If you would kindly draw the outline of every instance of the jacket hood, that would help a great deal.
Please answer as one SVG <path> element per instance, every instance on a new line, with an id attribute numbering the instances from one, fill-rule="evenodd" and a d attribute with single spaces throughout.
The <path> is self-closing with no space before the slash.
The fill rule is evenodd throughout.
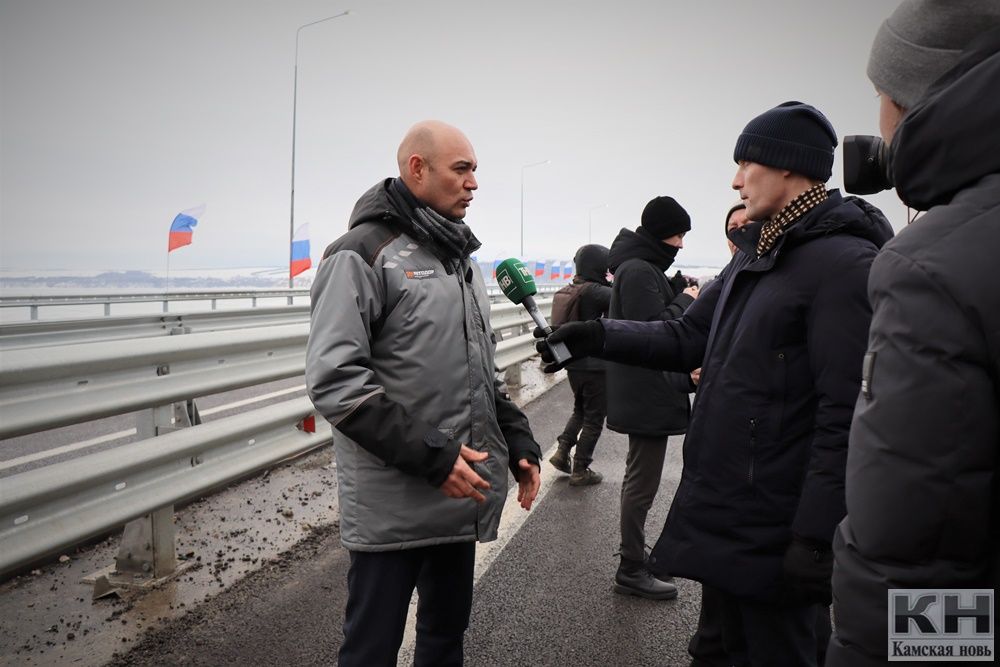
<path id="1" fill-rule="evenodd" d="M 606 277 L 608 269 L 609 248 L 595 244 L 581 246 L 575 254 L 574 261 L 577 276 L 587 281 L 608 285 Z"/>
<path id="2" fill-rule="evenodd" d="M 349 230 L 360 224 L 375 220 L 387 221 L 391 219 L 398 221 L 404 221 L 403 217 L 390 200 L 387 190 L 393 179 L 389 177 L 379 182 L 362 195 L 356 203 L 350 217 L 348 226 Z"/>
<path id="3" fill-rule="evenodd" d="M 621 264 L 630 259 L 641 259 L 652 263 L 665 272 L 674 261 L 678 249 L 663 243 L 653 237 L 641 227 L 634 231 L 622 228 L 613 242 L 608 256 L 608 267 L 613 274 Z"/>
<path id="4" fill-rule="evenodd" d="M 1000 27 L 986 32 L 971 43 L 956 66 L 934 83 L 926 94 L 905 116 L 893 136 L 891 144 L 891 165 L 895 186 L 900 199 L 910 207 L 921 210 L 949 202 L 955 194 L 989 174 L 1000 172 L 1000 151 L 995 140 L 1000 112 Z"/>
<path id="5" fill-rule="evenodd" d="M 843 197 L 837 189 L 829 190 L 827 200 L 806 213 L 804 217 L 789 228 L 779 239 L 777 245 L 782 246 L 805 243 L 811 239 L 832 234 L 850 234 L 870 241 L 880 248 L 895 235 L 885 215 L 875 206 L 863 199 L 853 196 Z M 751 257 L 756 257 L 756 249 L 763 223 L 755 221 L 731 232 L 728 236 L 738 248 Z"/>

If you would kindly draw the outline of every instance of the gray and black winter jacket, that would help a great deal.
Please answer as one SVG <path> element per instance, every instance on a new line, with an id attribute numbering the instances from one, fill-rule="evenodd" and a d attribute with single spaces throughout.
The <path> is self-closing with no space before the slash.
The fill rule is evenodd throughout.
<path id="1" fill-rule="evenodd" d="M 318 411 L 334 426 L 342 541 L 348 549 L 367 551 L 391 550 L 454 542 L 495 540 L 501 510 L 506 498 L 509 466 L 516 478 L 521 457 L 537 464 L 541 453 L 524 415 L 512 402 L 497 375 L 494 360 L 496 338 L 490 323 L 490 303 L 478 266 L 467 257 L 447 258 L 431 240 L 416 233 L 406 213 L 400 211 L 388 192 L 394 179 L 386 179 L 361 196 L 352 214 L 348 232 L 326 248 L 312 290 L 312 324 L 307 348 L 306 377 L 308 392 Z M 491 455 L 473 468 L 491 484 L 484 503 L 446 497 L 439 489 L 451 470 L 462 444 Z"/>

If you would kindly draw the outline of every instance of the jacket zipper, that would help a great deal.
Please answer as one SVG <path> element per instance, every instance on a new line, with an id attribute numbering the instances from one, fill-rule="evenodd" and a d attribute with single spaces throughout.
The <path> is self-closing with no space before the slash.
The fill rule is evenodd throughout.
<path id="1" fill-rule="evenodd" d="M 748 481 L 751 486 L 754 482 L 754 461 L 756 438 L 756 432 L 757 420 L 751 417 L 750 422 L 749 458 L 748 473 Z"/>

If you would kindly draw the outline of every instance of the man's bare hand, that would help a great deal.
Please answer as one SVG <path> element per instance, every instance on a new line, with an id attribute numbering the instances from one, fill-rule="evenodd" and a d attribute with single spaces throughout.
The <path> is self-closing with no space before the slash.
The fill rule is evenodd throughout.
<path id="1" fill-rule="evenodd" d="M 700 385 L 701 367 L 691 372 L 690 375 L 693 384 L 696 386 Z"/>
<path id="2" fill-rule="evenodd" d="M 440 488 L 446 496 L 454 498 L 471 498 L 479 503 L 485 502 L 485 496 L 476 489 L 491 489 L 490 484 L 476 473 L 469 464 L 485 461 L 489 455 L 485 452 L 478 452 L 465 445 L 461 445 L 460 451 L 452 470 Z"/>
<path id="3" fill-rule="evenodd" d="M 518 500 L 521 506 L 526 510 L 530 510 L 540 488 L 540 474 L 539 467 L 525 459 L 521 458 L 518 463 L 520 471 L 518 485 Z"/>
<path id="4" fill-rule="evenodd" d="M 696 299 L 697 299 L 700 293 L 700 288 L 696 285 L 691 285 L 684 289 L 682 292 L 689 295 Z"/>

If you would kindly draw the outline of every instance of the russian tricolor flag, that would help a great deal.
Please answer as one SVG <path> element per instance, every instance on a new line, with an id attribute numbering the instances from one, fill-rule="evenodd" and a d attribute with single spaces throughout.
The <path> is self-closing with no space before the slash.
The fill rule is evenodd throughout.
<path id="1" fill-rule="evenodd" d="M 550 280 L 555 281 L 559 279 L 561 274 L 559 261 L 552 261 L 551 265 Z"/>
<path id="2" fill-rule="evenodd" d="M 290 279 L 302 273 L 311 267 L 309 235 L 308 223 L 302 225 L 295 230 L 291 246 L 290 263 Z"/>
<path id="3" fill-rule="evenodd" d="M 572 278 L 574 274 L 574 264 L 571 260 L 563 263 L 563 279 L 567 280 Z"/>
<path id="4" fill-rule="evenodd" d="M 544 278 L 544 269 L 545 271 L 544 261 L 536 260 L 534 263 L 535 268 L 534 273 L 535 278 Z"/>
<path id="5" fill-rule="evenodd" d="M 188 245 L 192 243 L 193 229 L 198 223 L 199 218 L 203 216 L 206 206 L 202 205 L 197 207 L 180 212 L 171 223 L 168 240 L 168 253 L 178 248 Z"/>

